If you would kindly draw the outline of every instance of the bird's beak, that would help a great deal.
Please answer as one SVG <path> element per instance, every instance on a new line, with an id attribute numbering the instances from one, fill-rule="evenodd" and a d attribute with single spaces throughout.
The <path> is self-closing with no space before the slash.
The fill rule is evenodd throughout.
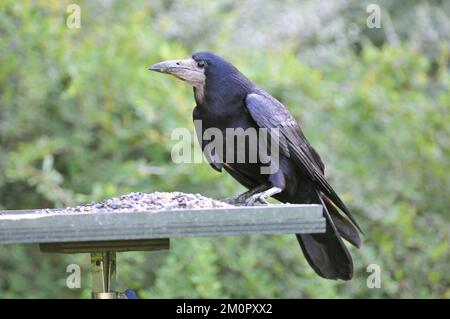
<path id="1" fill-rule="evenodd" d="M 152 65 L 149 69 L 149 70 L 158 72 L 170 74 L 178 72 L 176 71 L 181 68 L 182 62 L 184 60 L 170 60 L 166 61 L 160 62 L 159 63 Z"/>
<path id="2" fill-rule="evenodd" d="M 197 63 L 191 58 L 183 60 L 171 60 L 160 62 L 151 66 L 149 70 L 158 72 L 163 73 L 170 74 L 184 81 L 192 83 L 196 83 L 204 81 L 205 76 L 203 70 L 197 67 Z"/>

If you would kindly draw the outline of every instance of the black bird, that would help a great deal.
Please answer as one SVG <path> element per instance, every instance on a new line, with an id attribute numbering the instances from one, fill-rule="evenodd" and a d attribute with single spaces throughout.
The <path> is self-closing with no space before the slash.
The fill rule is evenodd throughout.
<path id="1" fill-rule="evenodd" d="M 362 245 L 358 230 L 361 230 L 345 205 L 324 177 L 324 165 L 319 155 L 309 143 L 293 117 L 282 103 L 254 84 L 229 62 L 214 53 L 208 52 L 198 52 L 186 59 L 166 61 L 153 65 L 149 70 L 170 74 L 192 85 L 196 104 L 193 113 L 194 120 L 201 120 L 201 128 L 196 127 L 202 149 L 211 166 L 219 172 L 224 169 L 250 191 L 235 198 L 234 201 L 252 204 L 256 201 L 267 203 L 266 198 L 271 196 L 282 202 L 309 204 L 313 203 L 322 205 L 326 223 L 326 232 L 322 234 L 296 234 L 298 241 L 308 262 L 318 275 L 324 278 L 350 280 L 353 275 L 353 264 L 351 256 L 341 238 L 342 237 L 358 248 Z M 266 174 L 261 171 L 261 167 L 267 167 L 271 162 L 264 161 L 260 155 L 261 147 L 269 148 L 273 141 L 261 144 L 256 161 L 248 161 L 251 154 L 249 143 L 242 149 L 237 149 L 236 143 L 229 147 L 224 136 L 223 148 L 207 152 L 208 146 L 214 139 L 206 139 L 203 135 L 208 128 L 216 128 L 223 132 L 228 128 L 254 129 L 267 128 L 272 138 L 277 134 L 279 153 L 275 154 L 267 152 L 271 161 L 278 161 L 278 170 Z M 245 160 L 240 162 L 236 160 L 236 154 L 244 151 Z M 234 152 L 233 156 L 227 157 L 229 152 Z M 247 143 L 249 138 L 245 136 Z"/>

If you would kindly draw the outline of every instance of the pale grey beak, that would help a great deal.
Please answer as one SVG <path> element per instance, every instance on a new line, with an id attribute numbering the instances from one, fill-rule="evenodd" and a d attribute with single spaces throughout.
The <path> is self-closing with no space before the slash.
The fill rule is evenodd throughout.
<path id="1" fill-rule="evenodd" d="M 196 61 L 190 57 L 184 60 L 171 60 L 165 61 L 152 65 L 149 70 L 172 75 L 184 81 L 187 81 L 195 86 L 205 82 L 205 76 L 204 69 L 199 68 Z"/>
<path id="2" fill-rule="evenodd" d="M 168 60 L 170 61 L 165 61 L 152 65 L 149 69 L 149 70 L 158 72 L 171 74 L 177 72 L 177 70 L 181 68 L 182 67 L 181 65 L 183 60 Z"/>

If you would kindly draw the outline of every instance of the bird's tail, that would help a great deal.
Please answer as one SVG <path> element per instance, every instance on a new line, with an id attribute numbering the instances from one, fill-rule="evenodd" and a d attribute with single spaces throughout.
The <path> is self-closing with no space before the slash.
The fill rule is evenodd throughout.
<path id="1" fill-rule="evenodd" d="M 350 280 L 353 275 L 353 264 L 351 256 L 341 238 L 341 236 L 355 246 L 359 248 L 362 244 L 357 230 L 352 223 L 340 214 L 332 202 L 322 194 L 318 194 L 323 207 L 323 214 L 326 220 L 326 232 L 322 234 L 298 234 L 296 235 L 307 261 L 317 274 L 326 279 L 335 279 Z"/>

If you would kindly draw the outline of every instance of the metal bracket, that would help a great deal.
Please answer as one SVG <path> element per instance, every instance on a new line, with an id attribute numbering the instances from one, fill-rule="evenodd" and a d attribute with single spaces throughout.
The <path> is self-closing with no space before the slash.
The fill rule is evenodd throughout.
<path id="1" fill-rule="evenodd" d="M 91 253 L 92 281 L 92 293 L 91 295 L 93 299 L 117 299 L 116 284 L 116 252 L 103 252 L 101 253 Z"/>
<path id="2" fill-rule="evenodd" d="M 162 239 L 152 239 L 138 240 L 79 242 L 51 243 L 41 243 L 40 248 L 41 252 L 52 253 L 64 253 L 68 254 L 81 253 L 90 253 L 91 257 L 92 279 L 92 290 L 91 295 L 92 299 L 127 299 L 127 296 L 123 293 L 116 291 L 116 275 L 117 267 L 116 252 L 135 251 L 149 251 L 169 249 L 171 243 L 167 237 Z"/>

